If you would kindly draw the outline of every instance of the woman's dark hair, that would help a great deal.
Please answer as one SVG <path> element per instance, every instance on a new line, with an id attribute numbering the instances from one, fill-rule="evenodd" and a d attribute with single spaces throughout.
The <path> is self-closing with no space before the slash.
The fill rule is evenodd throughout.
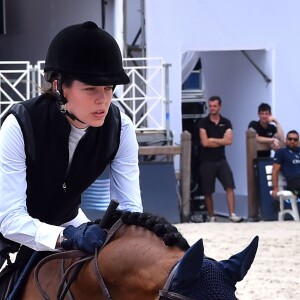
<path id="1" fill-rule="evenodd" d="M 52 83 L 53 85 L 53 81 L 58 79 L 58 73 L 52 73 L 51 76 L 51 85 L 50 85 L 46 83 L 45 87 L 42 89 L 43 93 L 48 94 L 54 94 L 53 88 Z M 62 84 L 63 84 L 67 87 L 71 87 L 75 79 L 70 77 L 71 76 L 62 75 L 61 78 Z"/>

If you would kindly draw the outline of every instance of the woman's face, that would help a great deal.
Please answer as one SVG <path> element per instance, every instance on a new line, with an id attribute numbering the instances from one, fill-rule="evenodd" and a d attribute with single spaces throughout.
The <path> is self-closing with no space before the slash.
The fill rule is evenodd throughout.
<path id="1" fill-rule="evenodd" d="M 112 97 L 112 86 L 96 86 L 88 85 L 76 80 L 75 79 L 70 87 L 68 87 L 63 85 L 63 90 L 64 96 L 67 100 L 67 105 L 66 107 L 68 112 L 76 116 L 76 117 L 84 123 L 82 123 L 77 120 L 68 119 L 71 124 L 78 128 L 86 128 L 87 126 L 98 127 L 102 126 L 105 120 L 105 118 L 108 112 Z"/>

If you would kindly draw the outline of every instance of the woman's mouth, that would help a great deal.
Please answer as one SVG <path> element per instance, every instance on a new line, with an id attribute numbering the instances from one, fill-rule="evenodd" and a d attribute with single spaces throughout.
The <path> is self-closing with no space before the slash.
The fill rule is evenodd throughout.
<path id="1" fill-rule="evenodd" d="M 103 118 L 105 115 L 105 110 L 96 110 L 98 111 L 95 111 L 91 114 L 96 118 Z"/>

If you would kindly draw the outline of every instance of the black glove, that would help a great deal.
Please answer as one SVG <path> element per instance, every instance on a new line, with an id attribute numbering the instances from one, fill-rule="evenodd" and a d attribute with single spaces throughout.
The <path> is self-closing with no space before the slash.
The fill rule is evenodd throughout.
<path id="1" fill-rule="evenodd" d="M 64 229 L 63 234 L 65 238 L 61 243 L 62 249 L 69 250 L 74 249 L 81 250 L 90 254 L 94 253 L 96 247 L 98 250 L 103 244 L 105 240 L 106 236 L 106 231 L 101 229 L 99 225 L 94 224 L 90 223 L 85 223 L 76 228 L 72 225 L 70 225 Z"/>

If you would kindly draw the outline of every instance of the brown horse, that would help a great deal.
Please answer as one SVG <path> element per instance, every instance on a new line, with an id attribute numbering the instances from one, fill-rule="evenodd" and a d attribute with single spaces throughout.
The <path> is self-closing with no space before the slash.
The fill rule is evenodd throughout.
<path id="1" fill-rule="evenodd" d="M 61 284 L 64 271 L 79 258 L 64 259 L 63 265 L 61 259 L 55 259 L 39 265 L 37 277 L 40 287 L 34 277 L 34 271 L 31 272 L 24 286 L 21 299 L 53 299 L 100 300 L 104 299 L 123 300 L 138 300 L 171 299 L 175 300 L 218 299 L 235 299 L 235 284 L 245 276 L 254 259 L 258 244 L 258 237 L 254 238 L 251 244 L 243 251 L 233 256 L 228 260 L 218 262 L 205 256 L 201 239 L 190 248 L 177 229 L 163 219 L 146 214 L 130 213 L 123 213 L 121 218 L 123 222 L 117 228 L 110 240 L 96 256 L 96 265 L 93 258 L 87 260 L 80 269 L 75 279 L 68 289 L 68 293 L 65 297 L 58 291 Z"/>

